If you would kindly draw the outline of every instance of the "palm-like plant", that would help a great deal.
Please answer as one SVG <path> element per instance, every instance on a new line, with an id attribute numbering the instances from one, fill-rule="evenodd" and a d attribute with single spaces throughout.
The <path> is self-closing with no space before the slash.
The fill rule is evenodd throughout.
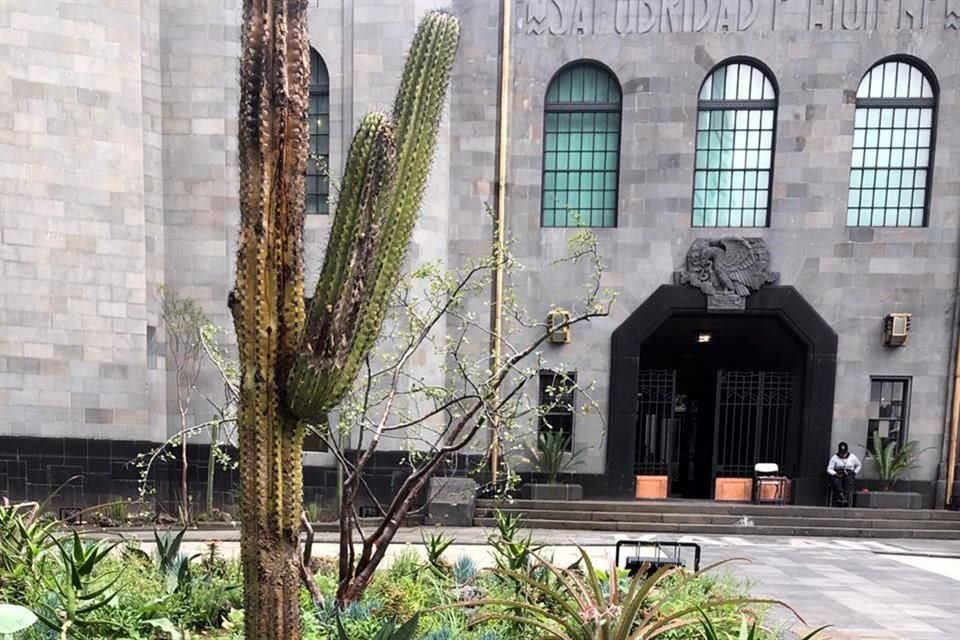
<path id="1" fill-rule="evenodd" d="M 867 455 L 875 460 L 879 477 L 884 491 L 890 491 L 897 481 L 915 467 L 919 458 L 918 444 L 915 440 L 902 444 L 892 439 L 885 444 L 878 431 L 874 431 L 871 443 L 867 450 Z"/>
<path id="2" fill-rule="evenodd" d="M 536 445 L 526 444 L 527 455 L 526 460 L 533 466 L 535 470 L 545 475 L 547 483 L 556 484 L 562 474 L 569 473 L 581 463 L 580 459 L 585 452 L 585 448 L 573 450 L 569 435 L 559 431 L 545 431 L 539 434 Z"/>

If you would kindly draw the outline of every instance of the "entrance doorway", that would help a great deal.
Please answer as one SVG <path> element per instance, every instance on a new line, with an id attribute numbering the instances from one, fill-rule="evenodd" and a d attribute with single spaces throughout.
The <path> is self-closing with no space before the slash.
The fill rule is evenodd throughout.
<path id="1" fill-rule="evenodd" d="M 610 393 L 605 472 L 597 494 L 611 498 L 635 496 L 637 474 L 668 475 L 672 497 L 712 498 L 716 476 L 751 476 L 754 463 L 774 461 L 792 480 L 792 495 L 797 504 L 822 504 L 825 492 L 824 469 L 830 453 L 838 335 L 794 287 L 766 285 L 749 295 L 744 309 L 708 311 L 706 298 L 697 288 L 681 285 L 660 286 L 616 330 L 612 336 Z"/>
<path id="2" fill-rule="evenodd" d="M 736 314 L 674 315 L 643 342 L 638 355 L 635 473 L 639 475 L 668 475 L 670 497 L 712 498 L 716 477 L 751 476 L 755 462 L 776 462 L 787 475 L 794 476 L 802 400 L 802 388 L 807 348 L 777 317 Z"/>

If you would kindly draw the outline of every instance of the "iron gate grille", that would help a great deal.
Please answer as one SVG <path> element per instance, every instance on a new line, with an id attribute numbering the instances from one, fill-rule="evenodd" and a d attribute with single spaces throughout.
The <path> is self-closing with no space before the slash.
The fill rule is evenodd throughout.
<path id="1" fill-rule="evenodd" d="M 717 375 L 717 390 L 715 416 L 714 465 L 715 476 L 752 476 L 755 463 L 774 462 L 785 472 L 786 447 L 794 412 L 795 376 L 790 372 L 728 371 L 720 370 Z"/>
<path id="2" fill-rule="evenodd" d="M 675 404 L 676 370 L 640 369 L 639 374 L 637 416 L 637 442 L 635 462 L 635 470 L 638 475 L 671 475 L 672 453 L 675 434 Z"/>

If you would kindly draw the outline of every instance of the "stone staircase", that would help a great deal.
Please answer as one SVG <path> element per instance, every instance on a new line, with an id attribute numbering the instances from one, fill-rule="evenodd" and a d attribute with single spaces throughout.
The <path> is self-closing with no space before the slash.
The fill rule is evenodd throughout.
<path id="1" fill-rule="evenodd" d="M 489 500 L 478 500 L 474 525 L 489 527 L 495 526 L 495 511 L 523 514 L 525 526 L 532 528 L 607 531 L 631 533 L 721 535 L 813 536 L 847 538 L 881 538 L 960 539 L 960 513 L 940 510 L 846 509 L 784 505 L 761 505 L 704 501 L 546 501 L 516 500 L 508 503 Z"/>

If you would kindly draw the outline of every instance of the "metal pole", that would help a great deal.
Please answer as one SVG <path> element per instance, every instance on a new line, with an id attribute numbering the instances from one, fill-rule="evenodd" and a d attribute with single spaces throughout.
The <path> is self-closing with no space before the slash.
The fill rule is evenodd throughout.
<path id="1" fill-rule="evenodd" d="M 499 87 L 497 117 L 498 133 L 495 151 L 496 175 L 495 186 L 494 232 L 493 236 L 497 261 L 494 272 L 491 312 L 491 358 L 494 375 L 500 370 L 502 357 L 502 339 L 503 268 L 500 263 L 505 249 L 505 212 L 507 173 L 507 157 L 509 110 L 511 7 L 513 0 L 503 0 L 501 4 L 501 24 L 499 60 Z M 499 474 L 500 455 L 498 438 L 499 420 L 495 414 L 492 418 L 490 433 L 490 457 L 491 479 L 495 487 Z"/>

